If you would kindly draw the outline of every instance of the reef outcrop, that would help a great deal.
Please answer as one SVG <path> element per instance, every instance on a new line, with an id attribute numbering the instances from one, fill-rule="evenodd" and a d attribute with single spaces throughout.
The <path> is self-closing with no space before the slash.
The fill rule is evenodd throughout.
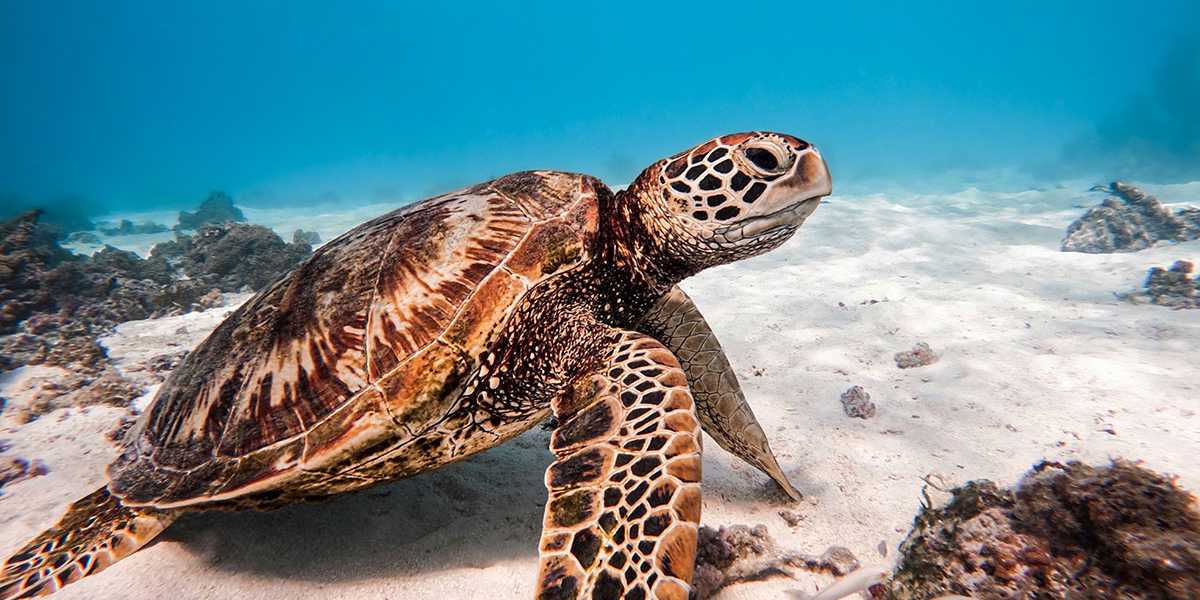
<path id="1" fill-rule="evenodd" d="M 1157 198 L 1136 187 L 1117 181 L 1105 186 L 1098 186 L 1092 189 L 1113 194 L 1098 205 L 1091 208 L 1081 217 L 1069 225 L 1062 246 L 1062 251 L 1097 253 L 1132 252 L 1151 247 L 1160 241 L 1188 241 L 1200 238 L 1200 208 L 1189 208 L 1174 213 Z"/>
<path id="2" fill-rule="evenodd" d="M 173 314 L 223 305 L 221 292 L 254 291 L 274 281 L 311 252 L 310 245 L 286 243 L 266 227 L 236 223 L 205 224 L 192 236 L 177 232 L 175 241 L 156 245 L 149 258 L 108 246 L 91 256 L 74 255 L 57 244 L 57 232 L 38 222 L 41 212 L 34 209 L 0 226 L 0 371 L 30 364 L 61 366 L 73 372 L 95 375 L 107 365 L 106 353 L 96 340 L 121 322 Z"/>
<path id="3" fill-rule="evenodd" d="M 257 290 L 276 280 L 298 262 L 311 253 L 311 245 L 303 242 L 286 243 L 269 228 L 259 225 L 224 222 L 200 225 L 193 236 L 177 233 L 174 241 L 157 244 L 151 249 L 149 260 L 162 262 L 191 280 L 199 282 L 204 289 L 218 289 L 224 292 L 249 291 Z"/>
<path id="4" fill-rule="evenodd" d="M 1200 519 L 1193 496 L 1175 486 L 1175 481 L 1130 462 L 1119 460 L 1105 466 L 1093 467 L 1078 463 L 1039 463 L 1011 490 L 982 479 L 951 490 L 952 500 L 942 507 L 925 507 L 916 518 L 913 529 L 902 544 L 899 567 L 889 580 L 871 589 L 873 597 L 880 600 L 924 600 L 950 594 L 982 598 L 1037 598 L 1045 600 L 1194 600 L 1200 587 Z"/>

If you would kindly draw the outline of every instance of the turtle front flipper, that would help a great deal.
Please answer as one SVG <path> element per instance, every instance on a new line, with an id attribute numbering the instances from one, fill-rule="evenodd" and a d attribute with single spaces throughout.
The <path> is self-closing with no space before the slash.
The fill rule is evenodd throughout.
<path id="1" fill-rule="evenodd" d="M 100 571 L 137 550 L 154 538 L 177 518 L 178 512 L 126 507 L 103 487 L 73 504 L 54 527 L 42 533 L 7 561 L 0 576 L 0 600 L 35 597 L 52 593 L 69 583 Z"/>
<path id="2" fill-rule="evenodd" d="M 674 287 L 655 303 L 637 326 L 638 330 L 654 337 L 675 354 L 686 373 L 702 427 L 723 448 L 772 478 L 796 501 L 803 497 L 790 483 L 775 459 L 766 436 L 748 403 L 726 355 L 713 332 L 694 303 L 678 286 Z"/>
<path id="3" fill-rule="evenodd" d="M 541 563 L 537 599 L 571 598 L 600 600 L 609 598 L 683 600 L 688 597 L 696 549 L 700 512 L 701 438 L 686 378 L 673 354 L 653 338 L 633 332 L 621 333 L 596 372 L 579 380 L 552 403 L 560 424 L 553 435 L 551 448 L 558 458 L 545 473 L 549 493 L 540 548 Z"/>

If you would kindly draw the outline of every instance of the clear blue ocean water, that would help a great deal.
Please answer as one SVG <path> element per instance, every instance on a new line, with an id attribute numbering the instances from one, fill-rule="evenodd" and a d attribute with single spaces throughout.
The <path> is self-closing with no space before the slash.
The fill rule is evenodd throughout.
<path id="1" fill-rule="evenodd" d="M 212 190 L 225 190 L 242 206 L 267 207 L 319 202 L 406 202 L 517 170 L 547 168 L 587 172 L 620 186 L 651 162 L 722 133 L 760 129 L 784 131 L 814 141 L 831 163 L 837 190 L 865 192 L 901 185 L 911 189 L 988 185 L 1014 188 L 1067 179 L 1125 179 L 1161 183 L 1200 180 L 1200 3 L 1181 1 L 739 3 L 721 2 L 489 3 L 329 2 L 111 2 L 3 0 L 0 14 L 0 211 L 6 216 L 29 205 L 71 206 L 95 212 L 194 206 Z"/>

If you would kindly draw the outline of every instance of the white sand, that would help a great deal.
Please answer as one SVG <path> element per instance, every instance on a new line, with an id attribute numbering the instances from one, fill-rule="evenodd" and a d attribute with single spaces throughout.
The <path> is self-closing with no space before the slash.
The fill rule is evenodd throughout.
<path id="1" fill-rule="evenodd" d="M 683 284 L 717 330 L 783 466 L 806 500 L 793 504 L 763 476 L 725 453 L 711 440 L 706 444 L 703 522 L 710 526 L 765 523 L 782 548 L 816 554 L 831 545 L 846 546 L 865 563 L 878 562 L 880 541 L 895 549 L 919 508 L 923 476 L 936 475 L 949 486 L 984 477 L 1009 486 L 1038 460 L 1103 462 L 1114 456 L 1140 460 L 1149 468 L 1178 475 L 1185 488 L 1200 491 L 1200 313 L 1124 303 L 1112 295 L 1140 286 L 1148 269 L 1182 259 L 1200 262 L 1200 242 L 1169 244 L 1134 254 L 1090 255 L 1058 252 L 1065 226 L 1101 196 L 1069 190 L 1004 194 L 971 191 L 937 196 L 898 194 L 835 198 L 820 208 L 794 240 L 767 256 L 711 270 Z M 65 588 L 56 598 L 250 598 L 298 600 L 313 598 L 532 598 L 549 434 L 537 428 L 505 446 L 438 472 L 320 504 L 291 507 L 268 513 L 207 513 L 185 517 L 146 549 L 102 573 Z M 103 483 L 102 469 L 115 453 L 103 436 L 124 411 L 99 407 L 50 414 L 19 429 L 6 422 L 0 436 L 14 447 L 1 456 L 43 459 L 50 474 L 8 486 L 0 500 L 0 554 L 6 555 L 58 519 L 68 503 Z M 220 310 L 125 326 L 107 343 L 123 365 L 166 351 L 165 342 L 195 344 L 202 328 L 216 325 Z M 323 239 L 371 215 L 361 210 L 332 218 L 284 210 L 249 215 L 289 237 L 295 227 L 320 230 Z M 720 600 L 785 597 L 829 584 L 830 576 L 803 574 L 797 580 L 781 579 L 726 588 Z M 868 421 L 845 417 L 838 396 L 853 384 L 865 387 L 880 410 Z M 929 342 L 942 360 L 924 368 L 899 370 L 891 357 L 919 341 Z M 1200 202 L 1200 184 L 1149 188 L 1169 202 Z M 27 369 L 0 378 L 0 395 L 9 396 Z M 776 513 L 786 507 L 803 517 L 791 528 Z M 190 335 L 172 341 L 173 331 L 186 322 Z"/>

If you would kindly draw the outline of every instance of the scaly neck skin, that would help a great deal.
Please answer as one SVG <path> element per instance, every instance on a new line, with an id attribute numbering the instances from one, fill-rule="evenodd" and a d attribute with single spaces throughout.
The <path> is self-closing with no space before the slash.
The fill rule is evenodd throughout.
<path id="1" fill-rule="evenodd" d="M 628 327 L 637 321 L 651 305 L 678 283 L 699 270 L 670 251 L 663 231 L 657 230 L 647 221 L 656 218 L 660 224 L 667 222 L 655 210 L 657 206 L 644 200 L 636 181 L 630 188 L 615 195 L 605 194 L 599 198 L 599 228 L 591 250 L 592 260 L 586 268 L 587 277 L 597 285 L 595 311 L 601 320 L 618 327 Z"/>

